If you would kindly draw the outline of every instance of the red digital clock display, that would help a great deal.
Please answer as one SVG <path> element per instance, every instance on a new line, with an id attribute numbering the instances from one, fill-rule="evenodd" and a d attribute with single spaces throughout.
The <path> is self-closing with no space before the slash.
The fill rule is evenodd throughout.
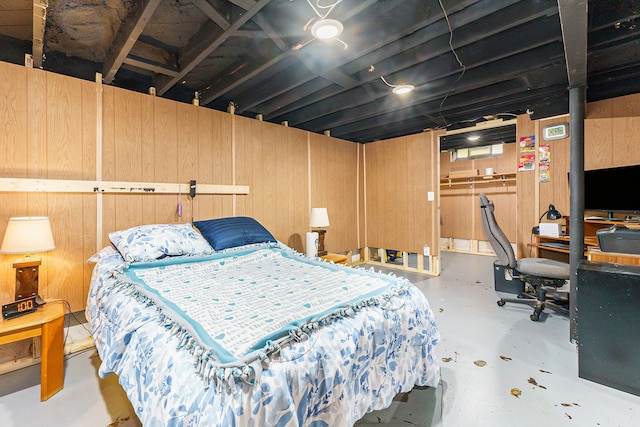
<path id="1" fill-rule="evenodd" d="M 4 319 L 8 319 L 12 318 L 35 311 L 39 305 L 36 302 L 36 296 L 32 296 L 27 298 L 21 299 L 8 304 L 4 304 L 2 307 L 2 314 Z"/>

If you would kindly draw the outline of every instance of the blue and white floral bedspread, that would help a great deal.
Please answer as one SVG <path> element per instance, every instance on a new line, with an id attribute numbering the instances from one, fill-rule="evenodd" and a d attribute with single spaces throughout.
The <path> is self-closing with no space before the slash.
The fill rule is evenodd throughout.
<path id="1" fill-rule="evenodd" d="M 350 426 L 367 412 L 389 406 L 396 393 L 409 391 L 414 385 L 438 386 L 439 374 L 434 348 L 439 338 L 433 315 L 423 294 L 404 279 L 308 259 L 285 247 L 275 249 L 259 244 L 249 251 L 236 251 L 211 258 L 207 274 L 223 277 L 219 282 L 203 281 L 184 276 L 176 283 L 166 281 L 165 270 L 174 270 L 173 263 L 157 263 L 158 269 L 148 270 L 147 284 L 158 278 L 158 286 L 151 291 L 142 285 L 133 291 L 122 282 L 123 260 L 117 252 L 106 250 L 94 269 L 87 306 L 87 313 L 102 362 L 99 375 L 117 374 L 144 426 Z M 217 295 L 242 293 L 235 302 L 243 307 L 223 314 L 235 318 L 222 323 L 234 339 L 226 342 L 219 333 L 204 333 L 225 351 L 210 355 L 213 366 L 228 366 L 238 358 L 243 361 L 263 350 L 266 342 L 280 342 L 279 350 L 258 361 L 262 369 L 249 381 L 241 382 L 236 378 L 227 378 L 229 387 L 208 387 L 197 373 L 201 351 L 193 351 L 193 344 L 185 345 L 185 335 L 193 338 L 206 310 L 191 312 L 184 301 L 202 296 L 200 287 L 219 286 Z M 259 298 L 265 292 L 258 283 L 277 290 L 289 281 L 304 290 L 305 303 L 286 288 L 277 299 Z M 169 327 L 178 312 L 196 322 L 188 328 Z M 219 305 L 204 322 L 217 323 L 222 307 L 235 301 L 219 298 Z M 280 339 L 292 336 L 285 331 L 312 324 L 316 326 L 303 329 L 304 340 Z M 336 308 L 346 306 L 358 308 L 335 317 Z M 160 308 L 157 296 L 171 294 Z M 175 290 L 192 285 L 192 293 Z M 203 336 L 198 336 L 196 348 L 201 348 Z M 231 281 L 247 285 L 230 287 Z M 317 319 L 328 320 L 318 326 Z M 198 300 L 191 308 L 203 305 Z M 270 309 L 269 304 L 283 309 Z M 316 290 L 319 298 L 311 297 Z"/>

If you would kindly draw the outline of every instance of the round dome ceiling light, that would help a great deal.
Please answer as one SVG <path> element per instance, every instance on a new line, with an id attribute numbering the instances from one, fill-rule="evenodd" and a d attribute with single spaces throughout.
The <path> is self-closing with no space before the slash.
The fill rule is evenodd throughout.
<path id="1" fill-rule="evenodd" d="M 311 28 L 311 32 L 313 36 L 317 39 L 322 40 L 328 40 L 336 37 L 342 33 L 343 29 L 343 25 L 339 21 L 332 19 L 320 19 L 313 24 Z"/>
<path id="2" fill-rule="evenodd" d="M 414 90 L 415 87 L 413 85 L 405 84 L 400 84 L 402 85 L 397 85 L 393 86 L 392 92 L 395 94 L 401 95 L 406 94 Z"/>

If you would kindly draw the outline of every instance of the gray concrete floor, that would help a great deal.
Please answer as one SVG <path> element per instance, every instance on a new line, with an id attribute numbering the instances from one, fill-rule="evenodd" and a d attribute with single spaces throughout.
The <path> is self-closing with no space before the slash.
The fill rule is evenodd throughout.
<path id="1" fill-rule="evenodd" d="M 578 377 L 578 356 L 576 346 L 569 341 L 569 319 L 561 315 L 544 313 L 539 322 L 529 320 L 530 308 L 519 305 L 508 305 L 501 308 L 496 305 L 497 295 L 493 287 L 493 257 L 452 253 L 444 253 L 442 257 L 442 274 L 438 277 L 395 271 L 406 276 L 427 295 L 441 331 L 442 341 L 437 351 L 441 364 L 442 381 L 437 389 L 417 388 L 396 400 L 389 409 L 367 414 L 356 426 L 520 426 L 640 426 L 640 398 Z M 5 426 L 138 426 L 139 422 L 115 376 L 100 380 L 96 373 L 100 361 L 94 349 L 73 354 L 65 363 L 65 388 L 46 402 L 39 402 L 39 365 L 0 376 L 0 425 Z"/>

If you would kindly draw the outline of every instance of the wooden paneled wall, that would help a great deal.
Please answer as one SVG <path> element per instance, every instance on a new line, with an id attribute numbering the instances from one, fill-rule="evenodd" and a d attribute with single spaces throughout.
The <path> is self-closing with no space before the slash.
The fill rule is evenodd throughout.
<path id="1" fill-rule="evenodd" d="M 495 203 L 497 220 L 511 241 L 516 243 L 518 256 L 529 256 L 528 244 L 531 240 L 531 229 L 552 203 L 565 216 L 570 215 L 569 187 L 568 174 L 570 167 L 570 138 L 548 141 L 543 141 L 542 132 L 544 127 L 556 124 L 569 122 L 568 115 L 533 121 L 526 114 L 517 118 L 517 138 L 535 135 L 537 144 L 548 143 L 550 147 L 551 164 L 550 169 L 550 182 L 540 182 L 538 158 L 535 171 L 517 171 L 516 194 L 505 199 L 495 193 L 492 197 Z M 640 164 L 640 151 L 635 148 L 635 137 L 640 131 L 640 93 L 588 104 L 585 122 L 585 170 L 635 165 Z M 478 207 L 468 200 L 468 195 L 475 190 L 465 188 L 442 191 L 441 195 L 442 211 L 442 236 L 469 239 L 484 239 L 482 234 L 478 235 L 479 225 L 469 216 L 452 217 L 454 212 L 467 212 Z M 448 153 L 441 153 L 441 176 L 446 176 L 453 166 L 448 164 Z M 517 168 L 519 154 L 516 150 L 513 160 L 512 168 Z M 474 165 L 462 169 L 481 169 L 486 166 Z M 486 165 L 493 167 L 498 172 L 496 166 Z"/>
<path id="2" fill-rule="evenodd" d="M 108 233 L 140 224 L 189 222 L 195 220 L 237 215 L 254 216 L 279 239 L 303 253 L 311 206 L 327 206 L 331 220 L 326 243 L 329 251 L 344 252 L 360 247 L 358 214 L 362 216 L 362 146 L 326 136 L 103 85 L 0 62 L 0 147 L 4 155 L 0 160 L 0 177 L 26 178 L 185 183 L 182 195 L 162 194 L 0 193 L 0 221 L 5 225 L 11 216 L 45 215 L 51 218 L 56 250 L 41 254 L 40 293 L 44 298 L 64 298 L 75 311 L 84 309 L 93 265 L 85 261 L 100 248 L 109 245 Z M 233 184 L 249 186 L 249 195 L 197 195 L 193 200 L 188 197 L 190 179 L 202 184 Z M 12 263 L 18 256 L 0 254 L 0 301 L 13 301 L 15 280 Z M 178 203 L 182 203 L 182 216 L 178 216 Z"/>
<path id="3" fill-rule="evenodd" d="M 441 185 L 440 199 L 441 203 L 441 237 L 475 240 L 485 240 L 481 223 L 478 193 L 484 193 L 494 202 L 496 219 L 509 239 L 515 241 L 516 235 L 516 218 L 512 208 L 516 202 L 516 184 L 512 181 L 506 181 L 502 183 L 491 182 L 486 184 L 481 181 L 477 184 L 453 186 Z M 518 148 L 516 143 L 503 144 L 503 156 L 471 160 L 456 161 L 452 164 L 450 152 L 446 151 L 440 153 L 440 177 L 445 178 L 453 171 L 479 170 L 480 175 L 484 174 L 485 169 L 490 167 L 494 169 L 494 174 L 514 174 L 517 169 L 516 153 Z"/>
<path id="4" fill-rule="evenodd" d="M 308 154 L 307 133 L 300 130 L 246 118 L 234 116 L 236 135 L 236 179 L 249 186 L 251 190 L 249 196 L 238 198 L 237 214 L 255 217 L 269 229 L 278 239 L 299 251 L 304 252 L 305 234 L 309 229 L 309 217 Z"/>
<path id="5" fill-rule="evenodd" d="M 185 182 L 182 195 L 150 194 L 0 193 L 0 221 L 5 225 L 11 216 L 49 215 L 57 248 L 41 255 L 40 294 L 46 298 L 62 298 L 69 301 L 73 310 L 84 309 L 92 266 L 84 262 L 98 249 L 108 245 L 108 232 L 140 224 L 181 222 L 234 215 L 255 216 L 282 241 L 303 252 L 311 206 L 327 206 L 331 222 L 325 242 L 329 251 L 342 252 L 367 246 L 421 253 L 425 244 L 438 256 L 440 220 L 439 156 L 436 131 L 362 145 L 213 110 L 0 62 L 0 170 L 0 177 L 23 178 L 158 182 Z M 587 169 L 640 163 L 640 151 L 633 149 L 635 135 L 640 129 L 640 94 L 589 104 L 585 129 Z M 498 213 L 502 225 L 514 220 L 519 252 L 525 252 L 531 229 L 550 202 L 568 213 L 568 142 L 552 142 L 552 183 L 539 184 L 536 171 L 517 173 L 517 201 L 508 213 Z M 478 211 L 472 206 L 454 206 L 450 213 L 444 208 L 442 229 L 455 235 L 470 226 L 470 238 L 480 238 L 475 215 L 459 215 L 460 210 Z M 199 195 L 190 200 L 186 182 L 193 179 L 202 184 L 233 184 L 250 186 L 250 195 Z M 0 301 L 13 301 L 14 273 L 12 263 L 18 256 L 0 255 Z M 517 136 L 533 135 L 541 141 L 541 128 L 554 120 L 534 122 L 527 116 L 518 117 Z M 488 160 L 475 162 L 473 168 L 503 168 Z M 497 205 L 506 205 L 510 195 L 493 193 Z M 427 192 L 434 191 L 435 201 L 427 202 Z M 182 203 L 182 217 L 178 216 L 178 202 Z"/>
<path id="6" fill-rule="evenodd" d="M 96 84 L 41 71 L 0 62 L 0 153 L 0 170 L 3 177 L 54 179 L 95 179 L 96 101 Z M 92 268 L 84 262 L 95 250 L 95 228 L 96 208 L 94 195 L 47 193 L 0 193 L 0 220 L 5 225 L 11 216 L 50 216 L 57 250 L 35 255 L 42 259 L 39 276 L 41 295 L 46 298 L 65 298 L 75 309 L 80 309 L 86 301 L 86 291 Z M 3 254 L 0 258 L 0 301 L 6 302 L 14 300 L 15 272 L 11 264 L 21 256 Z"/>
<path id="7" fill-rule="evenodd" d="M 363 220 L 360 214 L 363 205 L 364 195 L 361 189 L 362 175 L 362 159 L 363 145 L 353 143 L 319 134 L 307 133 L 310 144 L 310 207 L 327 207 L 330 223 L 325 238 L 325 249 L 331 252 L 339 252 L 338 248 L 346 248 L 355 249 L 364 247 Z"/>
<path id="8" fill-rule="evenodd" d="M 438 170 L 438 148 L 436 132 L 430 131 L 424 133 L 365 144 L 366 186 L 366 247 L 389 249 L 422 254 L 424 245 L 429 245 L 432 256 L 438 256 L 438 203 L 439 193 Z M 428 192 L 434 192 L 435 201 L 427 201 Z"/>
<path id="9" fill-rule="evenodd" d="M 585 124 L 585 170 L 634 165 L 640 164 L 640 151 L 637 147 L 637 141 L 640 130 L 640 94 L 636 94 L 587 104 Z"/>

